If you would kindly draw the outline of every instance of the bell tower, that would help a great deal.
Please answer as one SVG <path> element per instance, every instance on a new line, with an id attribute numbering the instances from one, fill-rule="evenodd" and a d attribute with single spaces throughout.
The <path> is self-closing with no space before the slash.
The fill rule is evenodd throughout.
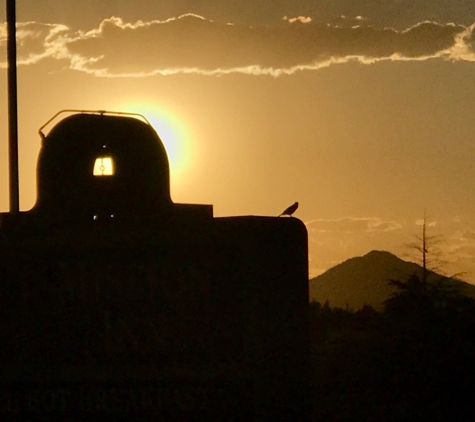
<path id="1" fill-rule="evenodd" d="M 70 229 L 114 224 L 115 227 L 126 228 L 148 227 L 168 220 L 185 209 L 204 210 L 212 217 L 212 206 L 173 204 L 170 195 L 170 174 L 168 158 L 163 144 L 158 135 L 145 118 L 139 115 L 132 115 L 100 111 L 96 112 L 81 112 L 68 116 L 55 125 L 46 136 L 40 128 L 42 143 L 37 168 L 37 201 L 32 211 L 48 227 Z"/>

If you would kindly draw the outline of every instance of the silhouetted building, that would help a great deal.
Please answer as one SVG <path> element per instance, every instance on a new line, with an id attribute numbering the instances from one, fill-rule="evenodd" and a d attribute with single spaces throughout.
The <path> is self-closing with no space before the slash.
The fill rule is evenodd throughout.
<path id="1" fill-rule="evenodd" d="M 302 222 L 295 218 L 249 217 L 214 218 L 211 205 L 174 204 L 170 197 L 169 163 L 162 142 L 149 124 L 134 117 L 101 112 L 73 114 L 59 122 L 43 139 L 38 162 L 38 199 L 32 210 L 14 215 L 6 213 L 0 215 L 0 278 L 1 282 L 0 359 L 2 371 L 0 413 L 33 415 L 48 413 L 61 415 L 83 413 L 97 417 L 113 414 L 169 417 L 181 420 L 228 420 L 232 417 L 244 417 L 248 420 L 303 420 L 307 418 L 308 334 L 308 274 L 306 229 Z"/>

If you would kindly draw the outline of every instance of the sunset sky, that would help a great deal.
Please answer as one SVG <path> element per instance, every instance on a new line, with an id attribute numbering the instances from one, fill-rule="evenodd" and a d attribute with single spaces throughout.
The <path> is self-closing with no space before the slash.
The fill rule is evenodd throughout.
<path id="1" fill-rule="evenodd" d="M 172 197 L 175 202 L 213 204 L 215 216 L 248 215 L 277 215 L 296 200 L 301 204 L 295 216 L 305 222 L 309 233 L 311 277 L 346 259 L 376 249 L 388 250 L 404 258 L 417 258 L 408 246 L 419 232 L 424 209 L 430 220 L 429 234 L 440 235 L 438 246 L 442 270 L 448 274 L 467 272 L 462 278 L 475 283 L 475 4 L 474 0 L 244 0 L 238 1 L 189 0 L 18 0 L 17 13 L 21 210 L 32 208 L 36 195 L 36 161 L 40 143 L 38 129 L 60 109 L 131 111 L 145 114 L 156 128 L 171 156 Z M 1 62 L 0 113 L 3 131 L 0 147 L 0 211 L 8 211 L 6 25 L 0 25 Z M 6 21 L 3 5 L 0 22 Z"/>

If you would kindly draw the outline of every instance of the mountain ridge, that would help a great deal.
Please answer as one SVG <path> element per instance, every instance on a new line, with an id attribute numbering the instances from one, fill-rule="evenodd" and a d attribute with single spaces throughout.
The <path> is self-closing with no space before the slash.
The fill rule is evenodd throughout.
<path id="1" fill-rule="evenodd" d="M 423 269 L 419 264 L 406 261 L 387 251 L 372 250 L 365 255 L 351 258 L 329 269 L 322 274 L 309 280 L 310 300 L 323 303 L 328 301 L 330 306 L 344 308 L 359 309 L 366 305 L 372 306 L 376 309 L 382 309 L 384 301 L 390 297 L 396 290 L 395 286 L 390 285 L 389 280 L 405 281 L 412 275 L 422 275 Z M 475 299 L 475 286 L 460 280 L 438 274 L 432 271 L 427 272 L 428 281 L 442 280 L 465 295 Z"/>

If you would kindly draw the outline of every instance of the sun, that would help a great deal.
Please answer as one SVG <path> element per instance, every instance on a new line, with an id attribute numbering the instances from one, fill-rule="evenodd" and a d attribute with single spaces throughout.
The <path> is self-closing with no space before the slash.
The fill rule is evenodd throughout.
<path id="1" fill-rule="evenodd" d="M 180 184 L 191 170 L 193 153 L 189 135 L 185 123 L 179 120 L 173 110 L 155 104 L 136 102 L 138 103 L 128 103 L 123 105 L 119 105 L 115 111 L 124 112 L 137 113 L 143 115 L 155 130 L 160 138 L 166 150 L 170 165 L 171 184 Z"/>

